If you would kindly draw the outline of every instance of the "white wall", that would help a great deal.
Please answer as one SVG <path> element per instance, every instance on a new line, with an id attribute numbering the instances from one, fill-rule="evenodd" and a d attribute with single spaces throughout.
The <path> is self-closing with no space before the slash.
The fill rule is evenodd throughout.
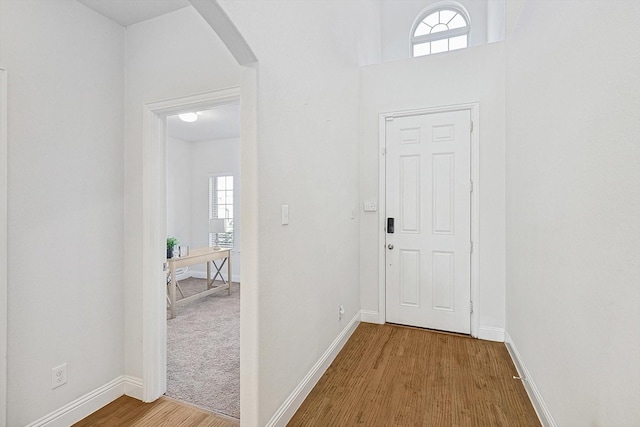
<path id="1" fill-rule="evenodd" d="M 232 251 L 232 274 L 234 282 L 240 280 L 241 245 L 242 231 L 242 219 L 240 209 L 241 198 L 240 161 L 240 142 L 239 138 L 194 142 L 192 150 L 193 161 L 191 193 L 192 191 L 192 240 L 196 247 L 209 245 L 208 238 L 208 179 L 210 175 L 219 175 L 226 174 L 234 176 L 234 247 Z M 195 271 L 205 272 L 205 267 L 202 265 L 193 267 Z"/>
<path id="2" fill-rule="evenodd" d="M 74 1 L 0 1 L 0 61 L 9 71 L 8 150 L 9 175 L 8 226 L 8 321 L 9 325 L 8 360 L 8 426 L 23 426 L 122 375 L 124 322 L 123 297 L 123 116 L 123 28 Z M 51 390 L 51 369 L 63 363 L 68 365 L 68 384 Z"/>
<path id="3" fill-rule="evenodd" d="M 382 58 L 383 62 L 405 59 L 411 57 L 410 39 L 412 26 L 415 20 L 422 11 L 440 0 L 380 0 L 381 14 Z M 466 8 L 471 18 L 471 30 L 469 34 L 469 46 L 481 45 L 487 42 L 487 0 L 455 0 Z"/>
<path id="4" fill-rule="evenodd" d="M 192 237 L 192 193 L 191 189 L 192 183 L 191 171 L 192 163 L 191 143 L 175 138 L 167 137 L 166 186 L 167 220 L 167 237 L 174 237 L 178 239 L 180 245 L 190 245 L 195 248 L 196 246 L 191 243 Z"/>
<path id="5" fill-rule="evenodd" d="M 232 251 L 232 275 L 234 281 L 240 281 L 242 221 L 240 209 L 241 197 L 240 166 L 240 142 L 239 138 L 194 142 L 187 142 L 171 138 L 168 142 L 167 175 L 167 198 L 168 236 L 176 236 L 181 245 L 188 245 L 192 248 L 209 246 L 208 211 L 208 180 L 210 175 L 234 175 L 234 247 Z M 188 274 L 198 277 L 206 275 L 205 265 L 197 265 L 189 268 Z M 223 275 L 226 279 L 226 268 Z"/>
<path id="6" fill-rule="evenodd" d="M 486 24 L 487 32 L 487 43 L 491 43 L 505 40 L 506 30 L 506 0 L 487 0 L 487 26 Z"/>
<path id="7" fill-rule="evenodd" d="M 253 2 L 223 1 L 223 5 L 260 60 L 258 71 L 258 133 L 257 174 L 259 283 L 256 283 L 259 344 L 257 369 L 259 398 L 255 425 L 265 425 L 360 308 L 358 285 L 359 228 L 357 219 L 351 219 L 351 209 L 357 209 L 358 201 L 358 44 L 367 39 L 361 35 L 360 11 L 376 5 L 368 2 L 283 1 Z M 290 224 L 283 227 L 280 223 L 281 204 L 289 204 Z M 252 408 L 243 407 L 241 419 L 253 419 Z M 341 322 L 338 318 L 338 306 L 344 304 L 346 312 Z M 366 52 L 375 55 L 376 47 L 372 46 Z M 376 29 L 378 24 L 366 22 Z"/>
<path id="8" fill-rule="evenodd" d="M 505 39 L 508 39 L 513 31 L 516 25 L 520 15 L 520 13 L 524 4 L 525 0 L 505 0 Z"/>
<path id="9" fill-rule="evenodd" d="M 357 63 L 361 66 L 379 63 L 382 61 L 382 9 L 379 0 L 370 1 L 365 7 L 361 7 L 359 12 L 360 14 L 361 24 L 357 27 L 359 32 L 357 39 Z"/>
<path id="10" fill-rule="evenodd" d="M 473 247 L 479 251 L 479 301 L 474 301 L 474 308 L 479 310 L 479 325 L 483 333 L 504 329 L 504 275 L 505 267 L 504 200 L 505 196 L 504 157 L 504 43 L 494 43 L 453 52 L 364 67 L 361 72 L 361 121 L 360 192 L 361 202 L 368 201 L 384 202 L 378 199 L 379 113 L 478 102 L 480 106 L 480 119 L 475 128 L 479 133 L 479 168 L 480 180 L 475 189 L 479 192 L 479 240 Z M 362 212 L 360 246 L 360 288 L 362 309 L 373 316 L 378 313 L 378 256 L 379 246 L 378 237 L 379 213 Z"/>
<path id="11" fill-rule="evenodd" d="M 6 70 L 0 66 L 0 313 L 5 313 L 5 315 L 0 315 L 0 420 L 6 421 L 7 381 L 7 315 L 7 259 L 8 255 L 7 248 L 7 182 L 8 174 L 7 151 L 7 83 Z"/>
<path id="12" fill-rule="evenodd" d="M 142 280 L 141 276 L 142 228 L 142 140 L 142 111 L 145 103 L 206 92 L 239 85 L 239 66 L 214 32 L 195 10 L 188 7 L 163 16 L 127 27 L 125 39 L 125 190 L 125 286 L 126 290 L 125 317 L 125 373 L 138 378 L 142 377 Z"/>
<path id="13" fill-rule="evenodd" d="M 640 106 L 638 102 L 640 66 L 640 3 L 634 1 L 544 2 L 526 1 L 514 30 L 507 43 L 507 329 L 558 426 L 640 426 L 640 206 Z M 607 31 L 592 31 L 606 26 Z"/>

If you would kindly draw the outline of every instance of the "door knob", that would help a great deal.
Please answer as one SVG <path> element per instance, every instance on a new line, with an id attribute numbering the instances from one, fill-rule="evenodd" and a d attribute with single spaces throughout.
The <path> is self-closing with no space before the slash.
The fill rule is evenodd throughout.
<path id="1" fill-rule="evenodd" d="M 392 250 L 394 248 L 393 244 L 388 244 L 388 246 L 387 246 L 389 250 Z"/>

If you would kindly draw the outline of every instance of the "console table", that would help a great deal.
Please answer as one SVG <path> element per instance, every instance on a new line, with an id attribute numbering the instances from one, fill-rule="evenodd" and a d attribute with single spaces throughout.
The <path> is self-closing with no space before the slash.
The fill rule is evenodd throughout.
<path id="1" fill-rule="evenodd" d="M 168 264 L 171 277 L 171 281 L 169 290 L 170 310 L 170 319 L 176 318 L 176 304 L 183 304 L 201 298 L 216 292 L 222 289 L 227 289 L 230 296 L 231 290 L 230 286 L 232 274 L 231 267 L 231 248 L 226 248 L 216 249 L 209 247 L 204 248 L 191 249 L 189 255 L 167 259 Z M 196 294 L 176 301 L 176 291 L 177 283 L 175 271 L 179 268 L 194 265 L 206 263 L 207 281 L 207 289 Z M 224 284 L 221 271 L 226 261 L 227 267 L 227 286 L 212 287 L 213 283 L 216 277 L 220 276 Z M 211 264 L 217 269 L 215 275 L 211 278 Z M 219 267 L 215 264 L 215 260 L 223 260 Z"/>

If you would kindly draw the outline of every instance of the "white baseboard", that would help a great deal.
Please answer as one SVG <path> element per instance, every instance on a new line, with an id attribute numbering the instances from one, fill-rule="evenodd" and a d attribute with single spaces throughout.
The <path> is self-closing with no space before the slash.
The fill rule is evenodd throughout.
<path id="1" fill-rule="evenodd" d="M 142 379 L 130 376 L 124 375 L 124 395 L 134 398 L 138 400 L 143 401 L 143 383 Z"/>
<path id="2" fill-rule="evenodd" d="M 503 328 L 483 326 L 478 327 L 478 339 L 499 342 L 505 342 L 505 332 Z"/>
<path id="3" fill-rule="evenodd" d="M 524 386 L 541 423 L 545 427 L 558 427 L 550 412 L 542 396 L 519 353 L 515 344 L 507 332 L 505 332 L 505 344 L 510 355 L 522 380 Z"/>
<path id="4" fill-rule="evenodd" d="M 379 324 L 383 323 L 385 323 L 380 321 L 379 314 L 377 311 L 365 310 L 361 310 L 361 319 L 360 319 L 362 322 Z"/>
<path id="5" fill-rule="evenodd" d="M 142 385 L 142 381 L 136 378 L 125 376 L 121 376 L 85 395 L 32 423 L 28 424 L 27 427 L 67 427 L 83 419 L 125 394 L 128 389 L 133 390 L 139 387 L 141 396 Z M 131 394 L 132 397 L 137 397 Z"/>
<path id="6" fill-rule="evenodd" d="M 335 358 L 354 331 L 358 325 L 361 314 L 359 311 L 346 326 L 298 385 L 272 417 L 266 425 L 266 427 L 284 427 L 290 420 L 308 395 Z"/>
<path id="7" fill-rule="evenodd" d="M 193 277 L 193 273 L 189 271 L 186 272 L 182 274 L 176 274 L 176 280 L 179 281 L 192 277 Z"/>
<path id="8" fill-rule="evenodd" d="M 185 278 L 188 277 L 192 277 L 202 279 L 206 279 L 206 272 L 202 271 L 191 271 L 185 274 Z M 232 273 L 232 282 L 239 283 L 240 283 L 240 276 L 238 275 L 233 275 Z M 227 280 L 227 274 L 223 272 L 223 277 Z M 180 277 L 178 280 L 182 280 Z M 214 272 L 211 273 L 214 274 Z"/>

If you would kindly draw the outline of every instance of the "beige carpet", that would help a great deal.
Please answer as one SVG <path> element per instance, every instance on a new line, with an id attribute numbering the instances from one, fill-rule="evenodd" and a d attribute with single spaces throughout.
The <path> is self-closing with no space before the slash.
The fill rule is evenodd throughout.
<path id="1" fill-rule="evenodd" d="M 240 311 L 239 284 L 233 283 L 230 297 L 225 290 L 177 307 L 176 319 L 168 319 L 167 336 L 167 396 L 189 403 L 204 409 L 236 418 L 240 417 L 239 404 L 240 375 L 239 364 L 239 329 Z M 190 278 L 179 282 L 186 297 L 206 288 L 206 280 Z"/>

